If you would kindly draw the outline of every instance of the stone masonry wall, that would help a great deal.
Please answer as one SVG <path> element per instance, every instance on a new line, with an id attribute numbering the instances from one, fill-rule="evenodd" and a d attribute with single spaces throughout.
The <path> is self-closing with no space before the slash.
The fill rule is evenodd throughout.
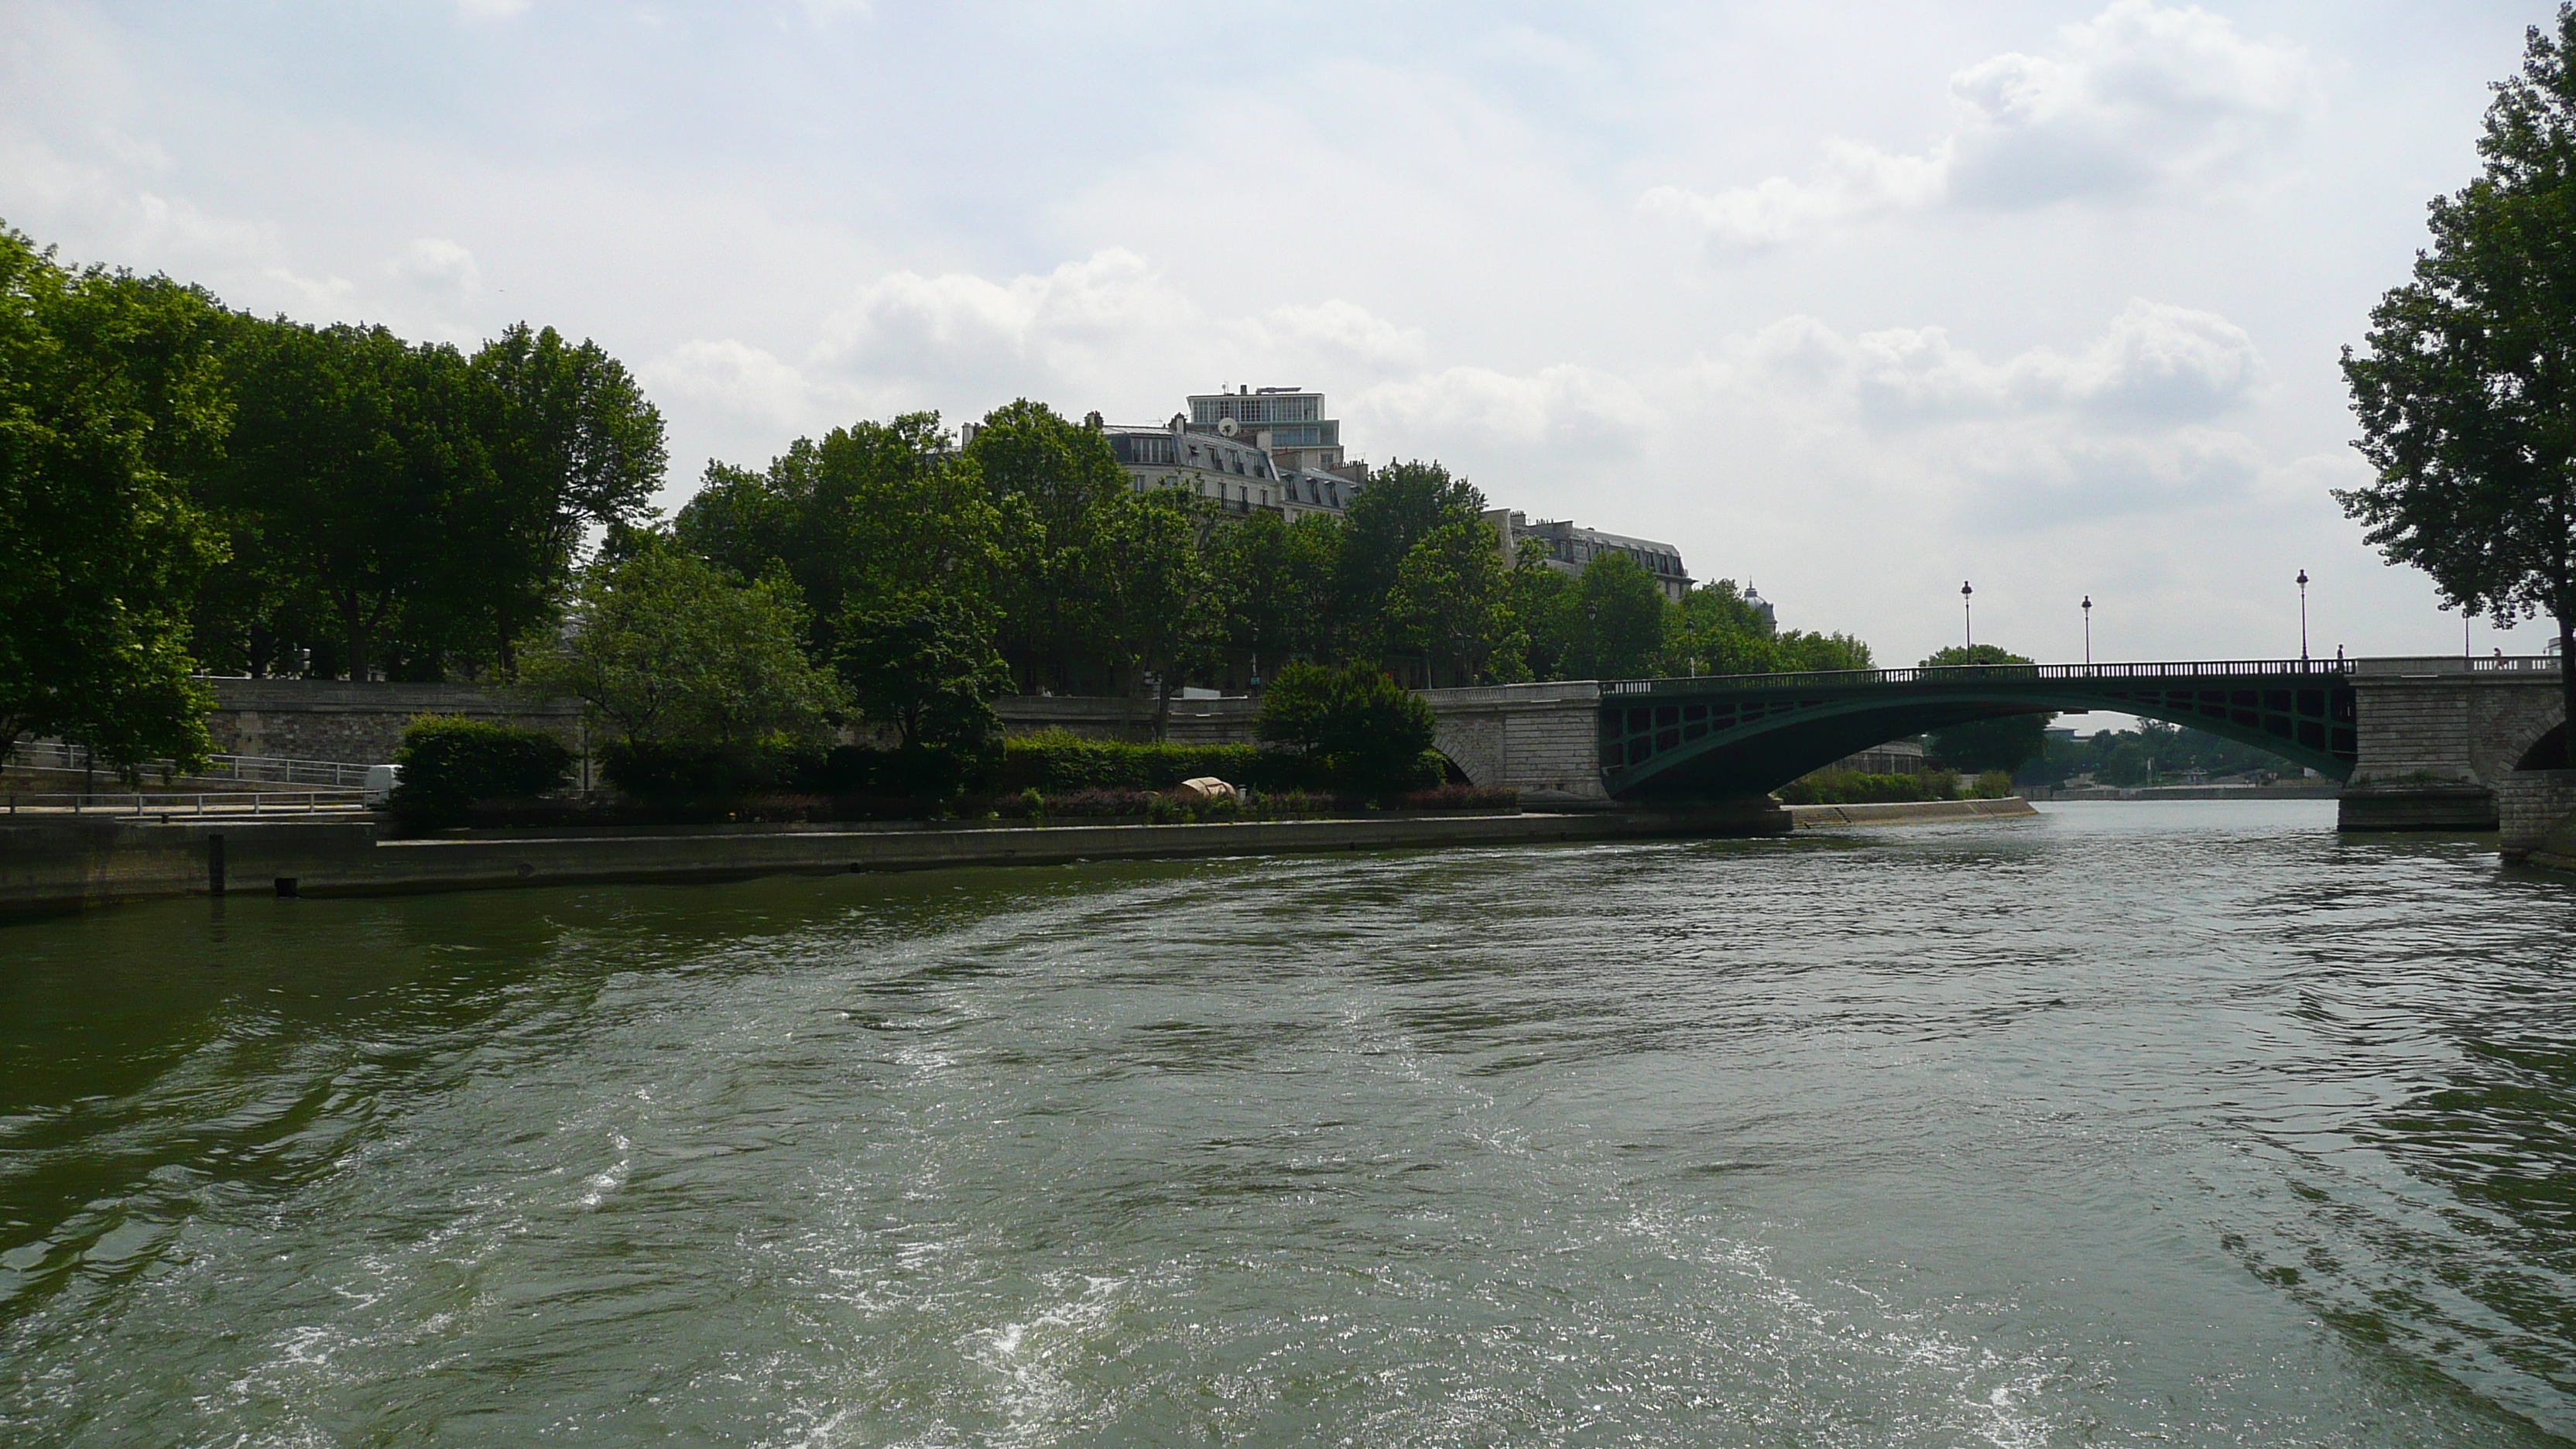
<path id="1" fill-rule="evenodd" d="M 529 696 L 464 685 L 280 679 L 215 678 L 210 681 L 219 702 L 207 721 L 216 753 L 363 764 L 387 762 L 409 721 L 422 714 L 452 714 L 501 721 L 547 731 L 578 751 L 582 744 L 579 705 L 570 699 Z"/>
<path id="2" fill-rule="evenodd" d="M 2426 779 L 2495 787 L 2543 733 L 2558 723 L 2562 711 L 2558 679 L 2548 674 L 2506 676 L 2457 673 L 2432 675 L 2363 673 L 2355 678 L 2358 719 L 2356 785 Z"/>
<path id="3" fill-rule="evenodd" d="M 1594 681 L 1578 681 L 1427 691 L 1439 723 L 1434 745 L 1475 784 L 1516 789 L 1539 799 L 1607 802 L 1600 775 L 1599 685 Z"/>

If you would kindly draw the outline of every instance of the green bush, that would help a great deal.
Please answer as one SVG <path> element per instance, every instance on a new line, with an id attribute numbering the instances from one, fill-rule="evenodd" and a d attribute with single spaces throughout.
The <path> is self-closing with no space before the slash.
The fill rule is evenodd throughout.
<path id="1" fill-rule="evenodd" d="M 411 720 L 394 755 L 402 770 L 402 781 L 387 801 L 387 809 L 416 827 L 436 827 L 463 822 L 477 800 L 533 797 L 561 786 L 572 762 L 572 753 L 561 741 L 540 731 L 463 717 L 426 715 Z"/>
<path id="2" fill-rule="evenodd" d="M 1191 778 L 1213 776 L 1244 787 L 1291 788 L 1306 783 L 1312 767 L 1302 757 L 1249 745 L 1199 745 L 1098 740 L 1052 730 L 1005 740 L 997 785 L 1003 791 L 1037 790 L 1050 795 L 1081 790 L 1165 790 Z"/>
<path id="3" fill-rule="evenodd" d="M 1437 755 L 1432 752 L 1437 723 L 1427 702 L 1377 669 L 1364 665 L 1336 667 L 1299 663 L 1284 668 L 1266 691 L 1256 730 L 1263 741 L 1296 750 L 1316 762 L 1327 780 L 1373 801 L 1385 801 L 1411 790 L 1437 787 L 1443 778 Z"/>
<path id="4" fill-rule="evenodd" d="M 1795 781 L 1775 792 L 1778 798 L 1788 804 L 1847 804 L 1921 801 L 1935 797 L 1922 776 L 1910 774 L 1874 774 L 1843 770 L 1822 770 Z"/>
<path id="5" fill-rule="evenodd" d="M 1999 799 L 2010 795 L 2013 785 L 2011 774 L 2003 771 L 1991 770 L 1980 774 L 1969 791 L 1972 798 L 1989 799 Z"/>
<path id="6" fill-rule="evenodd" d="M 602 778 L 625 794 L 645 799 L 721 796 L 771 792 L 792 781 L 797 773 L 798 758 L 788 750 L 752 745 L 686 745 L 651 742 L 615 741 L 601 748 Z"/>

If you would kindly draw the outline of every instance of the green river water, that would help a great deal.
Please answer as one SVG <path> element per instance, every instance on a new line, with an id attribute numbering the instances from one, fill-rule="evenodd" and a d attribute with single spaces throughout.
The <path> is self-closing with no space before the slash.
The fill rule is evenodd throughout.
<path id="1" fill-rule="evenodd" d="M 351 900 L 175 901 L 0 928 L 0 1443 L 11 1445 L 2541 1445 L 2576 1431 L 2576 886 L 2498 869 L 2491 839 L 2337 838 L 2330 802 L 2049 806 L 2041 817 L 1750 842 L 1669 842 L 994 870 Z"/>

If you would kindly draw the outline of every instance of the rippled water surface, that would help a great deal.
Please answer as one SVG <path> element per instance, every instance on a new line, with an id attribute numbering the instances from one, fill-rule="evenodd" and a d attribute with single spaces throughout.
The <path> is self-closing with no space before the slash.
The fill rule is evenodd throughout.
<path id="1" fill-rule="evenodd" d="M 2338 839 L 2328 804 L 2062 806 L 2039 818 L 1810 838 L 1119 865 L 362 900 L 175 902 L 0 929 L 0 1442 L 35 1445 L 971 1444 L 2456 1445 L 2567 1443 L 2576 1413 L 2576 888 L 2498 871 L 2490 840 Z"/>

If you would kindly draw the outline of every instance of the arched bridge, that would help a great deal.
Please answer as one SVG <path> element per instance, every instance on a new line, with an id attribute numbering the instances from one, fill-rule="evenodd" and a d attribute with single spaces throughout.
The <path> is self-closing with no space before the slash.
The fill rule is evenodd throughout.
<path id="1" fill-rule="evenodd" d="M 1829 762 L 1889 740 L 1986 717 L 2103 709 L 2163 720 L 2238 739 L 2344 783 L 2342 819 L 2348 828 L 2495 828 L 2501 814 L 2508 837 L 2576 804 L 2576 772 L 2536 771 L 2541 744 L 2564 719 L 2555 657 L 2454 657 L 1961 666 L 1800 674 L 1553 683 L 1430 691 L 1442 752 L 1476 783 L 1513 787 L 1535 803 L 1678 802 L 1760 795 Z"/>
<path id="2" fill-rule="evenodd" d="M 2110 710 L 2169 721 L 2247 742 L 2342 781 L 2353 773 L 2358 751 L 2356 698 L 2344 660 L 2063 665 L 1982 665 L 1606 682 L 1601 688 L 1599 750 L 1603 788 L 1612 796 L 1639 799 L 1707 798 L 1764 792 L 1882 741 L 1977 720 L 2017 714 Z"/>

